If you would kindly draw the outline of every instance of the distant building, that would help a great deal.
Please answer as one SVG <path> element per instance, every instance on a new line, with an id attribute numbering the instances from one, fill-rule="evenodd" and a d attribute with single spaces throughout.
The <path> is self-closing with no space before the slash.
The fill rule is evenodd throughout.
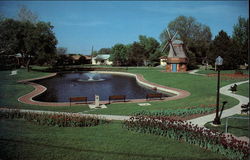
<path id="1" fill-rule="evenodd" d="M 160 65 L 162 66 L 166 66 L 167 64 L 167 56 L 162 56 L 158 59 L 160 59 Z"/>
<path id="2" fill-rule="evenodd" d="M 73 64 L 78 63 L 78 62 L 82 56 L 82 55 L 77 54 L 75 55 L 70 55 L 71 58 L 73 62 L 72 61 Z"/>
<path id="3" fill-rule="evenodd" d="M 166 71 L 169 72 L 184 72 L 188 69 L 187 68 L 188 59 L 184 51 L 183 46 L 183 41 L 179 40 L 174 40 L 172 44 L 171 46 L 170 44 L 170 50 L 167 59 Z M 172 46 L 173 44 L 173 48 Z"/>
<path id="4" fill-rule="evenodd" d="M 92 56 L 90 55 L 84 55 L 85 57 L 86 64 L 91 64 L 92 62 L 91 63 L 92 59 Z"/>
<path id="5" fill-rule="evenodd" d="M 97 55 L 97 56 L 92 58 L 92 64 L 95 65 L 112 65 L 113 63 L 113 62 L 109 60 L 110 56 L 109 54 L 100 54 L 102 55 Z"/>

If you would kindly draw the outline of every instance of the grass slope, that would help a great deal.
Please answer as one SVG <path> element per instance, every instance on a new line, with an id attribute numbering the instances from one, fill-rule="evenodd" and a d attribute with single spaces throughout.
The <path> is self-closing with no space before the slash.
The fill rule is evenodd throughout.
<path id="1" fill-rule="evenodd" d="M 38 126 L 22 120 L 12 120 L 0 119 L 0 159 L 23 159 L 27 160 L 32 159 L 48 160 L 52 159 L 71 160 L 82 159 L 80 160 L 89 159 L 93 160 L 96 159 L 101 159 L 110 160 L 114 159 L 119 160 L 140 160 L 175 159 L 192 160 L 211 159 L 216 160 L 221 159 L 225 159 L 223 156 L 207 151 L 196 146 L 159 136 L 137 133 L 123 129 L 120 122 L 114 122 L 110 124 L 95 126 L 96 127 L 80 128 L 79 127 L 73 128 L 67 127 L 63 128 L 43 126 Z"/>
<path id="2" fill-rule="evenodd" d="M 228 119 L 228 133 L 231 133 L 237 136 L 246 136 L 250 138 L 250 128 L 249 123 L 250 123 L 249 119 L 235 119 L 232 118 Z M 224 119 L 221 119 L 221 125 L 216 127 L 211 125 L 212 124 L 208 123 L 204 126 L 208 128 L 217 130 L 224 133 L 225 131 L 226 122 L 226 118 L 222 118 Z M 233 117 L 237 117 L 250 118 L 248 115 L 233 115 Z"/>
<path id="3" fill-rule="evenodd" d="M 249 97 L 249 83 L 244 83 L 246 84 L 242 84 L 237 87 L 237 91 L 236 94 L 242 95 L 248 97 Z"/>

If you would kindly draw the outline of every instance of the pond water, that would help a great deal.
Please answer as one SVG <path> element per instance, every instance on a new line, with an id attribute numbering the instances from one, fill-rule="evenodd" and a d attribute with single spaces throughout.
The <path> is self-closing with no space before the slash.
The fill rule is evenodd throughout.
<path id="1" fill-rule="evenodd" d="M 33 98 L 34 100 L 48 102 L 68 102 L 70 97 L 79 97 L 83 96 L 88 97 L 88 101 L 93 101 L 96 94 L 100 96 L 100 100 L 104 101 L 109 99 L 107 98 L 112 95 L 126 95 L 126 99 L 145 99 L 147 93 L 155 93 L 157 92 L 139 85 L 134 77 L 120 75 L 108 74 L 104 74 L 85 72 L 76 72 L 74 73 L 60 73 L 56 76 L 51 78 L 34 81 L 33 82 L 40 84 L 46 87 L 47 89 L 45 92 Z M 165 97 L 169 95 L 164 94 Z"/>

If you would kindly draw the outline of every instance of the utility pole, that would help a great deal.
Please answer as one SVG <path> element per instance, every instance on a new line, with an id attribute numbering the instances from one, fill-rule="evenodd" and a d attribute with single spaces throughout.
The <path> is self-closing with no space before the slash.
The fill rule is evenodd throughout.
<path id="1" fill-rule="evenodd" d="M 92 63 L 93 59 L 92 61 L 93 57 L 93 50 L 94 48 L 92 44 L 91 55 L 91 65 Z"/>

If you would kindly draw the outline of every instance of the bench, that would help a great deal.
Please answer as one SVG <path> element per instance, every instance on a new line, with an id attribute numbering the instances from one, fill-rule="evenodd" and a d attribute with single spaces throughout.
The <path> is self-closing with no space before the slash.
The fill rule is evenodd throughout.
<path id="1" fill-rule="evenodd" d="M 241 114 L 244 113 L 248 113 L 250 110 L 250 108 L 249 103 L 247 104 L 242 104 L 241 106 L 242 110 L 241 108 Z"/>
<path id="2" fill-rule="evenodd" d="M 125 95 L 111 95 L 113 96 L 109 96 L 109 105 L 111 101 L 114 100 L 123 100 L 125 103 L 126 97 Z"/>
<path id="3" fill-rule="evenodd" d="M 70 101 L 70 105 L 71 107 L 71 103 L 74 102 L 85 102 L 87 105 L 87 97 L 70 97 L 69 99 Z"/>
<path id="4" fill-rule="evenodd" d="M 153 94 L 147 94 L 146 96 L 146 100 L 150 99 L 154 99 L 157 98 L 162 99 L 163 95 L 162 93 L 157 93 Z"/>
<path id="5" fill-rule="evenodd" d="M 231 86 L 230 89 L 232 92 L 236 92 L 237 90 L 237 84 L 234 84 L 234 86 Z"/>
<path id="6" fill-rule="evenodd" d="M 250 112 L 250 108 L 245 108 L 241 110 L 241 114 L 244 113 L 249 113 Z"/>

